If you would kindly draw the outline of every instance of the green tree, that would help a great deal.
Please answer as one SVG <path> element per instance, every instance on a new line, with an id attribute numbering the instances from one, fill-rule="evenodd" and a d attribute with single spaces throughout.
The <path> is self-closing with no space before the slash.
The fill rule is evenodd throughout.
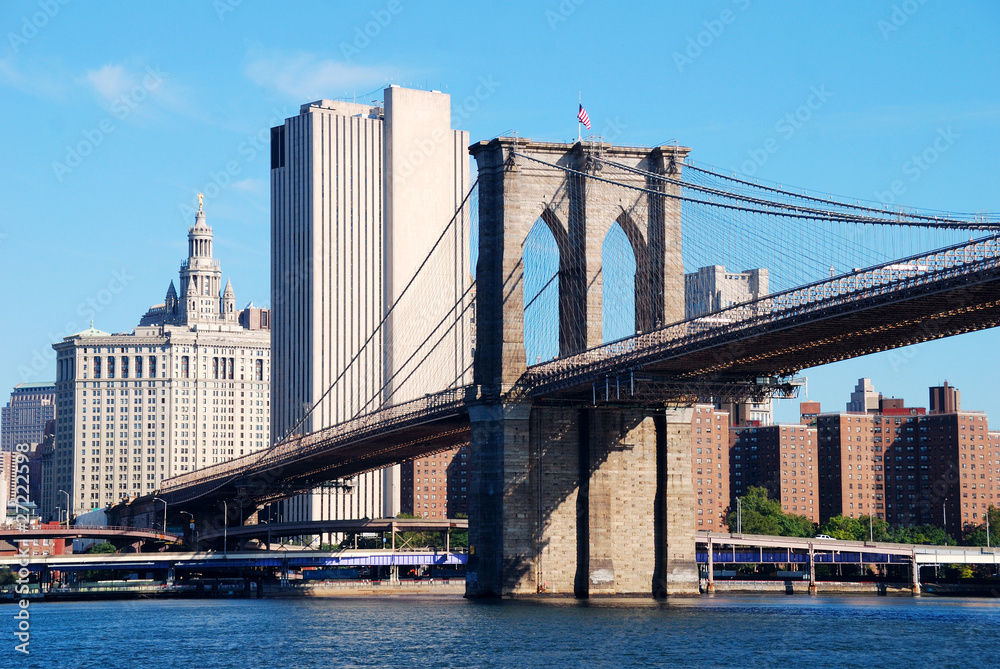
<path id="1" fill-rule="evenodd" d="M 987 528 L 985 518 L 982 525 L 974 526 L 967 526 L 964 543 L 971 546 L 984 546 L 988 545 L 994 547 L 1000 545 L 1000 509 L 991 505 L 988 510 L 989 522 L 989 541 L 987 544 Z"/>
<path id="2" fill-rule="evenodd" d="M 883 519 L 872 518 L 866 514 L 856 519 L 839 515 L 827 519 L 820 528 L 819 532 L 841 540 L 866 541 L 873 537 L 875 541 L 891 541 L 890 525 Z"/>
<path id="3" fill-rule="evenodd" d="M 114 570 L 85 570 L 80 573 L 80 579 L 86 581 L 91 581 L 106 580 L 114 578 Z M 103 541 L 92 545 L 84 552 L 88 554 L 111 554 L 117 552 L 116 546 L 107 541 Z"/>
<path id="4" fill-rule="evenodd" d="M 957 541 L 945 532 L 945 530 L 937 526 L 924 524 L 917 526 L 907 526 L 894 528 L 889 534 L 888 540 L 897 543 L 921 544 L 936 545 L 957 545 Z"/>
<path id="5" fill-rule="evenodd" d="M 7 566 L 3 566 L 0 570 L 0 586 L 10 585 L 17 581 L 17 577 L 11 569 Z"/>
<path id="6" fill-rule="evenodd" d="M 782 511 L 780 501 L 769 498 L 766 488 L 751 486 L 742 498 L 742 533 L 778 536 L 806 537 L 815 535 L 815 526 L 810 519 L 804 516 L 787 514 Z M 734 509 L 726 516 L 726 523 L 732 533 L 738 531 L 738 512 Z"/>
<path id="7" fill-rule="evenodd" d="M 92 544 L 85 552 L 88 554 L 101 554 L 116 553 L 117 551 L 116 547 L 108 541 L 103 541 L 103 542 Z"/>

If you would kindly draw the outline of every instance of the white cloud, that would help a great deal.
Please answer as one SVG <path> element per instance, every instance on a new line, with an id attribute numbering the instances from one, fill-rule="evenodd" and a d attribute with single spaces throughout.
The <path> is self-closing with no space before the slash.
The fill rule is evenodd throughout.
<path id="1" fill-rule="evenodd" d="M 83 75 L 75 78 L 78 85 L 91 92 L 99 105 L 120 120 L 148 121 L 162 117 L 163 113 L 189 113 L 188 97 L 171 76 L 157 65 L 150 65 L 140 62 L 107 63 L 96 69 L 87 69 Z"/>
<path id="2" fill-rule="evenodd" d="M 32 71 L 27 72 L 18 67 L 13 56 L 6 59 L 0 59 L 0 85 L 7 86 L 32 94 L 51 99 L 60 99 L 64 92 L 62 82 L 58 74 L 52 74 L 60 69 L 57 63 L 47 62 L 41 65 L 36 64 Z"/>
<path id="3" fill-rule="evenodd" d="M 235 190 L 248 193 L 259 193 L 264 191 L 266 183 L 262 180 L 250 177 L 239 181 L 232 182 L 232 188 Z"/>
<path id="4" fill-rule="evenodd" d="M 293 54 L 254 51 L 250 55 L 244 73 L 254 84 L 292 98 L 298 102 L 335 97 L 361 90 L 366 91 L 386 81 L 386 73 L 378 69 L 319 58 L 315 55 L 301 52 Z"/>
<path id="5" fill-rule="evenodd" d="M 121 64 L 107 64 L 97 70 L 87 70 L 83 80 L 100 96 L 109 103 L 125 95 L 137 84 L 139 77 L 131 72 L 127 72 Z"/>

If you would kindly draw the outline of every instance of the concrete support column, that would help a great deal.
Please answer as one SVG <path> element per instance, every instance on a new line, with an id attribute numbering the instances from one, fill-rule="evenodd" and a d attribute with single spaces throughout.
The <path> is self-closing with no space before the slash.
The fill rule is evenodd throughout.
<path id="1" fill-rule="evenodd" d="M 714 549 L 711 537 L 709 537 L 707 541 L 707 593 L 715 593 L 714 572 L 714 557 L 713 553 Z"/>
<path id="2" fill-rule="evenodd" d="M 815 561 L 814 548 L 812 542 L 809 545 L 809 594 L 816 594 L 817 588 L 815 573 Z"/>
<path id="3" fill-rule="evenodd" d="M 466 595 L 474 597 L 498 597 L 515 594 L 533 594 L 537 592 L 534 564 L 535 500 L 529 481 L 529 433 L 530 403 L 513 404 L 482 404 L 469 406 L 471 423 L 469 516 L 470 534 L 470 550 L 466 580 Z"/>
<path id="4" fill-rule="evenodd" d="M 656 420 L 657 466 L 657 499 L 656 504 L 657 550 L 653 592 L 657 597 L 681 594 L 698 594 L 699 584 L 695 551 L 695 521 L 694 496 L 691 478 L 691 425 L 693 408 L 666 409 Z"/>
<path id="5" fill-rule="evenodd" d="M 911 574 L 912 578 L 911 589 L 912 596 L 919 596 L 921 593 L 921 588 L 919 578 L 919 565 L 916 558 L 915 550 L 911 556 Z"/>
<path id="6" fill-rule="evenodd" d="M 577 587 L 578 596 L 602 595 L 650 595 L 656 566 L 657 441 L 654 420 L 640 410 L 581 410 L 581 462 L 588 468 L 583 472 L 577 507 L 586 507 L 586 524 L 580 523 L 578 530 L 579 553 Z"/>

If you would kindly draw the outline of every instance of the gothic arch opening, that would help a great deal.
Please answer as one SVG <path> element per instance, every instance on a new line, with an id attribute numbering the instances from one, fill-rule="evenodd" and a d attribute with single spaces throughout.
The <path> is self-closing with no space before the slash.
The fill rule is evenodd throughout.
<path id="1" fill-rule="evenodd" d="M 609 229 L 603 241 L 601 254 L 602 270 L 602 338 L 604 342 L 614 341 L 635 334 L 637 327 L 636 309 L 637 281 L 637 260 L 631 242 L 620 224 L 616 222 Z"/>
<path id="2" fill-rule="evenodd" d="M 547 361 L 559 356 L 560 348 L 560 337 L 559 280 L 560 258 L 559 246 L 549 224 L 542 218 L 538 218 L 525 238 L 522 248 L 524 313 L 523 320 L 523 333 L 527 366 Z"/>

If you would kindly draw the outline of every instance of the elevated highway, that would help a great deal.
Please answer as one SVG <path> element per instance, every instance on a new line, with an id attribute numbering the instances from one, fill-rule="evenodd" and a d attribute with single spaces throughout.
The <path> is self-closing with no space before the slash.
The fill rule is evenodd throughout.
<path id="1" fill-rule="evenodd" d="M 78 525 L 67 528 L 28 528 L 24 529 L 0 528 L 0 539 L 12 542 L 37 539 L 113 539 L 152 540 L 177 543 L 182 540 L 181 536 L 145 528 L 125 527 L 95 526 Z"/>

